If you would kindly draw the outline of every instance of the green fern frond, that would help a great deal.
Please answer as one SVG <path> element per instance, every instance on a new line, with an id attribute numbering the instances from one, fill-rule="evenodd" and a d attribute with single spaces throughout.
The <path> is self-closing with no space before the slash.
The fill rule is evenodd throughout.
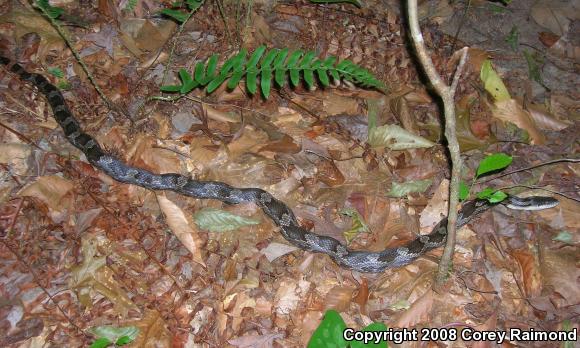
<path id="1" fill-rule="evenodd" d="M 308 88 L 314 87 L 317 81 L 324 87 L 328 87 L 332 82 L 339 82 L 343 79 L 357 85 L 367 88 L 375 88 L 382 91 L 386 91 L 386 86 L 368 71 L 349 60 L 344 60 L 337 63 L 337 58 L 333 56 L 322 59 L 317 58 L 315 52 L 298 50 L 290 52 L 288 48 L 266 50 L 266 46 L 260 46 L 248 57 L 247 49 L 243 49 L 238 53 L 225 61 L 219 70 L 217 69 L 218 55 L 214 54 L 206 63 L 198 62 L 195 67 L 193 76 L 183 68 L 179 72 L 182 85 L 162 86 L 161 90 L 167 92 L 178 92 L 184 95 L 197 87 L 205 87 L 207 93 L 211 93 L 227 81 L 228 89 L 234 89 L 244 77 L 249 94 L 255 94 L 258 89 L 258 83 L 263 96 L 267 99 L 270 93 L 273 79 L 278 87 L 283 88 L 289 80 L 292 87 L 298 86 L 303 80 Z"/>

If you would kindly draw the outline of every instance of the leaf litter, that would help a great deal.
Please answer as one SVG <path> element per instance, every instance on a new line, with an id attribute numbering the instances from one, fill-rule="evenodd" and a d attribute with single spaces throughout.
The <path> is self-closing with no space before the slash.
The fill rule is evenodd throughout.
<path id="1" fill-rule="evenodd" d="M 328 308 L 339 310 L 347 326 L 362 329 L 375 321 L 399 328 L 441 327 L 458 322 L 490 331 L 507 327 L 562 328 L 564 320 L 578 315 L 578 202 L 562 198 L 560 207 L 535 214 L 494 211 L 460 232 L 451 280 L 444 294 L 434 294 L 431 289 L 440 249 L 432 252 L 408 266 L 374 275 L 352 273 L 339 267 L 323 255 L 302 252 L 289 245 L 256 207 L 233 207 L 117 184 L 86 167 L 83 157 L 65 141 L 58 130 L 38 129 L 30 92 L 14 81 L 2 86 L 12 98 L 2 98 L 0 121 L 19 133 L 1 129 L 2 147 L 14 155 L 2 155 L 1 226 L 7 238 L 0 248 L 4 261 L 1 271 L 4 296 L 10 300 L 11 318 L 21 318 L 20 323 L 12 322 L 3 343 L 41 342 L 59 346 L 84 346 L 96 338 L 85 333 L 90 328 L 106 326 L 139 328 L 135 346 L 220 346 L 253 347 L 305 346 Z M 146 105 L 151 116 L 131 120 L 107 114 L 80 73 L 66 75 L 77 88 L 65 96 L 88 131 L 128 161 L 157 172 L 180 172 L 201 179 L 226 181 L 232 185 L 267 189 L 294 209 L 302 225 L 344 241 L 343 231 L 353 230 L 351 247 L 372 250 L 401 245 L 439 220 L 446 207 L 446 162 L 438 144 L 438 108 L 426 91 L 404 47 L 403 29 L 396 6 L 374 10 L 279 3 L 269 10 L 257 5 L 248 12 L 260 25 L 244 27 L 244 43 L 257 48 L 257 38 L 266 37 L 276 47 L 316 47 L 321 54 L 331 54 L 362 64 L 392 86 L 394 99 L 381 107 L 373 129 L 366 120 L 371 101 L 383 97 L 372 91 L 335 89 L 303 90 L 267 100 L 248 98 L 240 87 L 231 94 L 220 88 L 207 98 L 205 121 L 191 101 Z M 550 97 L 521 100 L 506 69 L 494 71 L 494 83 L 480 81 L 480 73 L 494 50 L 471 48 L 468 74 L 458 93 L 462 146 L 467 162 L 465 178 L 473 177 L 484 154 L 504 152 L 514 157 L 513 168 L 522 168 L 561 156 L 577 156 L 572 140 L 578 128 L 577 96 L 553 87 Z M 86 18 L 90 30 L 67 27 L 94 74 L 119 103 L 129 105 L 159 93 L 159 81 L 141 69 L 154 61 L 160 48 L 159 62 L 165 63 L 175 24 L 167 20 L 151 21 L 138 14 L 102 5 L 98 17 L 91 17 L 82 4 L 66 4 L 66 10 Z M 51 28 L 33 9 L 5 4 L 0 19 L 9 29 L 2 34 L 2 44 L 12 47 L 24 33 L 37 33 L 40 44 L 24 53 L 25 63 L 49 61 L 51 66 L 77 66 Z M 196 43 L 185 40 L 177 48 L 169 74 L 213 54 L 232 50 L 227 38 L 236 37 L 234 17 L 221 22 L 217 6 L 204 4 L 184 32 L 203 32 Z M 578 165 L 564 163 L 493 180 L 494 187 L 514 185 L 540 186 L 578 198 Z M 439 71 L 443 71 L 449 54 L 444 48 L 454 37 L 440 35 L 434 23 L 448 23 L 453 6 L 442 2 L 423 30 Z M 176 132 L 170 120 L 180 112 L 199 120 Z M 532 17 L 550 31 L 553 24 L 535 8 Z M 19 332 L 23 324 L 41 317 L 43 325 Z M 139 6 L 160 10 L 159 4 L 144 0 Z M 554 32 L 570 50 L 566 32 Z M 131 89 L 125 91 L 115 76 L 126 80 Z M 518 143 L 528 136 L 537 147 Z M 525 69 L 517 81 L 528 83 Z M 22 20 L 23 13 L 29 13 L 29 23 Z M 199 224 L 201 213 L 211 213 Z"/>

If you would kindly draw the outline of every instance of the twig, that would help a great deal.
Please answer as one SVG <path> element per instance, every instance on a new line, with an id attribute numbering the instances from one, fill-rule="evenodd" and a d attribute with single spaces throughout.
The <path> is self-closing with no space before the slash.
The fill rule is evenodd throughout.
<path id="1" fill-rule="evenodd" d="M 462 166 L 459 145 L 456 134 L 456 124 L 454 98 L 458 81 L 467 58 L 468 48 L 464 47 L 462 50 L 462 55 L 454 76 L 451 86 L 445 84 L 436 70 L 425 46 L 423 37 L 419 25 L 417 7 L 417 0 L 407 0 L 407 7 L 411 37 L 416 50 L 417 56 L 430 82 L 433 86 L 436 92 L 441 98 L 443 102 L 445 123 L 445 136 L 451 160 L 451 176 L 449 204 L 448 210 L 447 239 L 446 245 L 441 260 L 438 271 L 437 280 L 437 284 L 441 285 L 445 280 L 450 267 L 454 250 L 456 235 L 457 208 L 459 195 L 459 191 L 460 171 Z"/>
<path id="2" fill-rule="evenodd" d="M 49 21 L 64 41 L 72 53 L 76 60 L 83 70 L 91 83 L 101 98 L 109 108 L 109 109 L 117 111 L 121 113 L 130 119 L 124 111 L 111 102 L 98 85 L 95 79 L 82 59 L 80 55 L 74 47 L 70 39 L 59 23 L 48 13 L 46 11 L 42 6 L 37 6 L 40 10 Z"/>
<path id="3" fill-rule="evenodd" d="M 162 85 L 164 85 L 172 62 L 172 60 L 176 46 L 180 36 L 189 20 L 190 20 L 192 16 L 197 10 L 197 8 L 195 9 L 190 11 L 185 19 L 179 26 L 174 38 L 170 51 L 167 61 L 163 76 L 161 82 Z"/>

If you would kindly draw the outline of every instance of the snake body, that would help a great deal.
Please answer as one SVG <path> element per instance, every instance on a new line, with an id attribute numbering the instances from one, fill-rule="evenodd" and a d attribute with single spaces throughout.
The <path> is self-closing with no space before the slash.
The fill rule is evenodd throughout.
<path id="1" fill-rule="evenodd" d="M 144 169 L 131 166 L 104 151 L 96 140 L 84 131 L 68 107 L 61 92 L 42 75 L 28 72 L 19 63 L 11 63 L 10 59 L 0 56 L 0 64 L 7 65 L 8 69 L 24 80 L 34 85 L 47 99 L 52 109 L 54 117 L 63 130 L 66 137 L 70 143 L 84 153 L 90 163 L 117 181 L 136 185 L 153 190 L 169 190 L 187 196 L 200 199 L 214 199 L 230 204 L 253 202 L 280 228 L 281 233 L 286 240 L 302 249 L 326 254 L 342 267 L 359 271 L 377 273 L 389 268 L 399 267 L 410 263 L 428 251 L 443 246 L 447 235 L 447 218 L 442 219 L 429 234 L 419 236 L 405 245 L 376 252 L 351 250 L 336 239 L 331 237 L 316 234 L 301 227 L 291 209 L 285 204 L 264 190 L 257 188 L 236 188 L 222 182 L 195 180 L 177 173 L 157 174 Z M 514 209 L 527 209 L 532 210 L 549 208 L 557 205 L 558 201 L 550 197 L 536 197 L 521 198 L 510 196 L 500 203 Z M 480 198 L 465 202 L 458 213 L 457 227 L 459 228 L 481 213 L 496 205 Z"/>

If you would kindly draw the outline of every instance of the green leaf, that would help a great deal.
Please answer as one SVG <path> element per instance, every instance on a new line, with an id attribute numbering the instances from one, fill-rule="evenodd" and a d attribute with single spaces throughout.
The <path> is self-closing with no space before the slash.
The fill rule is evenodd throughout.
<path id="1" fill-rule="evenodd" d="M 259 61 L 266 49 L 266 47 L 267 46 L 263 45 L 259 47 L 258 47 L 251 56 L 249 60 L 248 59 L 247 68 L 249 69 L 255 67 Z"/>
<path id="2" fill-rule="evenodd" d="M 107 347 L 113 343 L 107 339 L 103 337 L 96 340 L 90 345 L 90 348 L 103 348 Z"/>
<path id="3" fill-rule="evenodd" d="M 465 182 L 461 181 L 460 183 L 459 190 L 459 200 L 462 201 L 463 201 L 468 198 L 470 189 Z"/>
<path id="4" fill-rule="evenodd" d="M 299 67 L 302 69 L 308 68 L 310 65 L 316 54 L 314 51 L 308 51 L 303 57 L 300 63 Z"/>
<path id="5" fill-rule="evenodd" d="M 508 195 L 503 192 L 498 190 L 499 191 L 496 191 L 488 197 L 487 198 L 488 201 L 493 204 L 498 203 L 506 199 Z"/>
<path id="6" fill-rule="evenodd" d="M 309 69 L 305 69 L 303 72 L 304 78 L 305 81 L 308 87 L 308 88 L 312 88 L 314 85 L 314 78 L 313 71 Z"/>
<path id="7" fill-rule="evenodd" d="M 195 213 L 193 217 L 195 223 L 202 229 L 214 232 L 224 232 L 234 230 L 249 225 L 257 225 L 261 221 L 232 214 L 226 211 L 212 208 L 205 208 Z"/>
<path id="8" fill-rule="evenodd" d="M 275 80 L 277 84 L 280 88 L 284 87 L 287 81 L 286 78 L 286 71 L 288 70 L 281 68 L 276 68 L 275 71 Z"/>
<path id="9" fill-rule="evenodd" d="M 162 14 L 170 17 L 174 19 L 180 23 L 182 23 L 186 21 L 188 17 L 188 14 L 184 12 L 178 10 L 170 9 L 163 9 L 159 12 Z"/>
<path id="10" fill-rule="evenodd" d="M 486 188 L 477 194 L 477 198 L 482 199 L 488 199 L 494 192 L 495 191 L 491 188 Z"/>
<path id="11" fill-rule="evenodd" d="M 322 321 L 311 337 L 307 346 L 309 348 L 314 348 L 347 347 L 347 343 L 343 337 L 343 332 L 346 327 L 346 325 L 340 315 L 335 310 L 327 310 Z"/>
<path id="12" fill-rule="evenodd" d="M 260 65 L 262 69 L 269 68 L 270 68 L 272 63 L 280 51 L 279 49 L 271 49 L 266 55 L 262 61 Z"/>
<path id="13" fill-rule="evenodd" d="M 182 68 L 179 72 L 179 76 L 182 82 L 182 85 L 179 91 L 182 95 L 188 93 L 198 85 L 198 84 L 193 78 L 186 70 Z"/>
<path id="14" fill-rule="evenodd" d="M 276 58 L 273 63 L 273 67 L 276 69 L 278 69 L 284 66 L 284 63 L 289 51 L 289 49 L 288 48 L 284 48 L 284 49 L 280 51 L 276 57 Z"/>
<path id="15" fill-rule="evenodd" d="M 333 68 L 335 63 L 337 59 L 337 58 L 333 56 L 328 56 L 324 61 L 322 65 L 327 68 Z"/>
<path id="16" fill-rule="evenodd" d="M 552 240 L 561 242 L 572 245 L 574 244 L 573 242 L 574 238 L 572 234 L 570 232 L 563 230 L 565 231 L 560 231 L 557 236 L 555 236 Z"/>
<path id="17" fill-rule="evenodd" d="M 48 69 L 48 73 L 58 78 L 62 78 L 64 77 L 64 73 L 60 68 L 56 67 L 49 67 Z"/>
<path id="18" fill-rule="evenodd" d="M 372 342 L 365 343 L 360 341 L 353 341 L 349 344 L 351 348 L 370 348 L 374 347 L 379 348 L 388 348 L 388 343 L 382 340 L 378 343 Z M 371 323 L 361 331 L 365 332 L 369 332 L 388 331 L 388 328 L 382 323 Z"/>
<path id="19" fill-rule="evenodd" d="M 329 69 L 329 71 L 331 75 L 335 81 L 340 81 L 340 76 L 337 70 L 335 69 Z"/>
<path id="20" fill-rule="evenodd" d="M 505 40 L 510 46 L 513 51 L 518 51 L 519 43 L 519 34 L 518 27 L 514 25 L 511 30 L 509 34 L 505 39 Z"/>
<path id="21" fill-rule="evenodd" d="M 196 10 L 203 4 L 204 0 L 186 0 L 186 2 L 188 6 L 191 11 L 195 11 Z"/>
<path id="22" fill-rule="evenodd" d="M 133 341 L 129 336 L 123 336 L 121 337 L 114 343 L 118 346 L 122 346 L 127 344 Z"/>
<path id="23" fill-rule="evenodd" d="M 208 94 L 211 93 L 217 89 L 228 77 L 228 73 L 223 74 L 219 73 L 221 74 L 219 75 L 210 82 L 209 83 L 206 88 L 206 90 Z"/>
<path id="24" fill-rule="evenodd" d="M 497 153 L 488 156 L 481 161 L 477 170 L 476 174 L 476 178 L 488 173 L 503 169 L 510 165 L 512 162 L 512 157 L 502 153 Z"/>
<path id="25" fill-rule="evenodd" d="M 270 92 L 272 75 L 272 71 L 270 68 L 266 68 L 262 70 L 260 86 L 261 86 L 262 93 L 265 99 L 268 99 Z"/>
<path id="26" fill-rule="evenodd" d="M 258 73 L 255 69 L 253 70 L 248 72 L 246 78 L 246 86 L 248 90 L 252 95 L 256 93 L 257 89 L 257 80 L 256 78 Z"/>
<path id="27" fill-rule="evenodd" d="M 368 232 L 369 230 L 368 226 L 365 223 L 363 218 L 356 209 L 347 208 L 340 211 L 340 214 L 350 217 L 352 221 L 351 227 L 347 230 L 343 232 L 343 233 L 348 245 L 360 232 Z"/>
<path id="28" fill-rule="evenodd" d="M 164 92 L 178 92 L 181 90 L 182 86 L 183 85 L 166 85 L 160 87 L 160 90 Z"/>
<path id="29" fill-rule="evenodd" d="M 181 68 L 178 73 L 182 83 L 187 83 L 192 81 L 193 79 L 191 75 L 185 69 Z"/>
<path id="30" fill-rule="evenodd" d="M 496 102 L 506 101 L 511 99 L 511 97 L 505 86 L 503 82 L 499 76 L 494 70 L 489 59 L 486 59 L 482 65 L 480 73 L 480 77 L 484 85 L 485 90 L 493 97 Z"/>
<path id="31" fill-rule="evenodd" d="M 202 81 L 197 81 L 201 84 L 204 85 L 208 83 L 210 81 L 215 78 L 216 74 L 216 69 L 219 55 L 217 54 L 213 54 L 210 58 L 207 64 L 207 68 L 206 75 L 205 79 Z"/>
<path id="32" fill-rule="evenodd" d="M 289 68 L 290 69 L 295 67 L 299 59 L 303 53 L 303 51 L 299 50 L 295 50 L 290 56 L 287 63 L 287 68 Z"/>
<path id="33" fill-rule="evenodd" d="M 330 84 L 329 78 L 327 74 L 326 70 L 325 70 L 321 68 L 317 68 L 316 71 L 319 79 L 321 83 L 324 87 L 328 87 Z"/>
<path id="34" fill-rule="evenodd" d="M 298 69 L 289 69 L 290 73 L 290 81 L 293 87 L 295 87 L 299 85 L 300 81 L 300 73 L 299 75 L 300 70 Z"/>
<path id="35" fill-rule="evenodd" d="M 204 63 L 200 62 L 198 62 L 195 67 L 194 72 L 194 80 L 201 84 L 206 80 L 205 71 L 205 67 Z"/>
<path id="36" fill-rule="evenodd" d="M 235 88 L 244 75 L 245 73 L 245 71 L 240 69 L 241 70 L 235 70 L 233 75 L 228 82 L 227 87 L 230 90 Z"/>
<path id="37" fill-rule="evenodd" d="M 49 4 L 48 0 L 36 0 L 35 4 L 43 13 L 44 14 L 52 19 L 56 19 L 64 13 L 64 9 L 63 9 L 59 7 L 54 7 Z"/>
<path id="38" fill-rule="evenodd" d="M 399 183 L 393 182 L 390 190 L 387 194 L 387 196 L 392 197 L 398 198 L 403 197 L 410 193 L 417 192 L 423 192 L 431 185 L 432 181 L 431 179 L 426 179 L 424 180 L 411 181 L 403 183 Z"/>
<path id="39" fill-rule="evenodd" d="M 97 327 L 93 327 L 88 330 L 88 332 L 96 336 L 100 339 L 106 339 L 111 345 L 111 342 L 117 342 L 120 338 L 126 337 L 125 340 L 129 340 L 129 342 L 135 340 L 139 333 L 139 329 L 134 326 L 121 327 L 109 326 L 99 326 Z"/>

